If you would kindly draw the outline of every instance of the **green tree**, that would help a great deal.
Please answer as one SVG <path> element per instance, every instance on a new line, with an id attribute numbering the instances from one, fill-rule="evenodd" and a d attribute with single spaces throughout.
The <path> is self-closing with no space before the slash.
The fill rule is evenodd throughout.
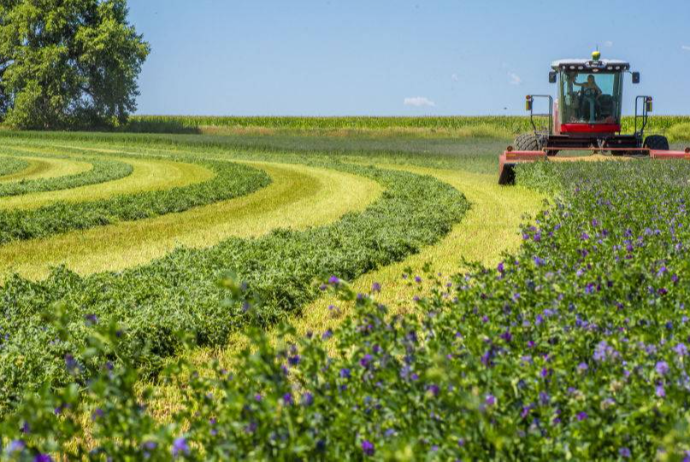
<path id="1" fill-rule="evenodd" d="M 48 129 L 75 128 L 122 124 L 136 107 L 137 78 L 143 64 L 150 51 L 149 45 L 127 21 L 128 8 L 125 0 L 0 0 L 0 114 L 7 124 L 20 128 Z"/>

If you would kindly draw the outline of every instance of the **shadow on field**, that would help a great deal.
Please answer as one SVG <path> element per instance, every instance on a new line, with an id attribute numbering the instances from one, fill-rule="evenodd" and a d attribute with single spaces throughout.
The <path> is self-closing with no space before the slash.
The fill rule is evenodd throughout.
<path id="1" fill-rule="evenodd" d="M 126 125 L 119 130 L 120 132 L 137 133 L 175 134 L 200 134 L 202 133 L 199 127 L 185 125 L 182 121 L 173 119 L 163 120 L 149 120 L 131 119 Z"/>

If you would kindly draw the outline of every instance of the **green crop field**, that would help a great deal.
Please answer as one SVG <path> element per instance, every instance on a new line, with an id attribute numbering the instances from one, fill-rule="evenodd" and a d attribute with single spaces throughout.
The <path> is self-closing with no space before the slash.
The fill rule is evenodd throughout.
<path id="1" fill-rule="evenodd" d="M 519 167 L 515 187 L 497 186 L 498 155 L 529 122 L 523 117 L 430 118 L 221 118 L 135 116 L 121 133 L 0 132 L 0 460 L 30 460 L 47 453 L 58 459 L 167 460 L 173 457 L 195 460 L 360 460 L 367 457 L 392 460 L 485 460 L 684 459 L 690 452 L 690 380 L 686 358 L 690 341 L 689 162 L 671 161 L 546 162 Z M 690 117 L 658 117 L 652 127 L 681 149 L 690 137 Z"/>

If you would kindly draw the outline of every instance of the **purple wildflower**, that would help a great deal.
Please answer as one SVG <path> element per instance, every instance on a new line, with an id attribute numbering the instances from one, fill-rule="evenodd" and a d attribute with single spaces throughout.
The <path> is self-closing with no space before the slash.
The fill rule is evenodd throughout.
<path id="1" fill-rule="evenodd" d="M 655 392 L 656 396 L 660 398 L 662 398 L 666 396 L 665 390 L 662 384 L 658 384 L 656 387 Z"/>
<path id="2" fill-rule="evenodd" d="M 309 406 L 313 404 L 314 400 L 313 394 L 309 392 L 306 392 L 302 397 L 302 404 L 305 406 Z"/>
<path id="3" fill-rule="evenodd" d="M 669 372 L 669 366 L 667 362 L 663 361 L 661 361 L 656 363 L 655 369 L 658 374 L 662 376 Z"/>
<path id="4" fill-rule="evenodd" d="M 189 454 L 190 450 L 186 438 L 182 437 L 176 438 L 173 443 L 172 452 L 173 457 L 177 457 L 183 455 Z"/>
<path id="5" fill-rule="evenodd" d="M 13 440 L 8 447 L 7 450 L 8 453 L 20 452 L 24 450 L 26 446 L 26 443 L 22 440 Z"/>
<path id="6" fill-rule="evenodd" d="M 335 276 L 331 276 L 329 279 L 329 284 L 333 285 L 337 285 L 341 282 L 340 279 Z"/>
<path id="7" fill-rule="evenodd" d="M 422 278 L 419 276 L 415 276 L 414 281 L 415 279 L 415 282 L 419 284 L 420 283 L 422 282 Z"/>
<path id="8" fill-rule="evenodd" d="M 377 282 L 372 283 L 372 287 L 371 291 L 374 293 L 380 293 L 381 291 L 381 284 Z"/>
<path id="9" fill-rule="evenodd" d="M 619 450 L 619 455 L 623 458 L 630 458 L 631 456 L 631 452 L 629 448 L 625 447 L 621 447 Z"/>
<path id="10" fill-rule="evenodd" d="M 360 359 L 359 363 L 363 368 L 367 368 L 370 366 L 373 359 L 372 355 L 368 354 L 367 354 L 361 359 Z"/>
<path id="11" fill-rule="evenodd" d="M 373 443 L 367 440 L 363 440 L 361 444 L 362 450 L 365 455 L 369 456 L 373 456 L 375 453 L 375 447 Z"/>
<path id="12" fill-rule="evenodd" d="M 350 369 L 346 368 L 342 368 L 340 372 L 340 377 L 348 379 L 351 378 L 351 373 Z"/>
<path id="13" fill-rule="evenodd" d="M 34 457 L 33 461 L 36 462 L 52 462 L 53 460 L 51 456 L 47 454 L 41 453 L 40 453 Z"/>
<path id="14" fill-rule="evenodd" d="M 687 355 L 688 353 L 687 347 L 682 343 L 677 344 L 674 348 L 673 346 L 673 351 L 677 354 L 682 357 Z"/>
<path id="15" fill-rule="evenodd" d="M 588 418 L 588 414 L 586 412 L 582 411 L 577 414 L 577 420 L 580 421 L 586 420 Z"/>
<path id="16" fill-rule="evenodd" d="M 292 394 L 289 392 L 283 395 L 282 399 L 285 405 L 291 405 L 293 402 Z"/>
<path id="17" fill-rule="evenodd" d="M 486 405 L 490 406 L 494 406 L 496 403 L 496 399 L 494 395 L 488 394 L 487 396 L 486 394 L 485 401 Z"/>

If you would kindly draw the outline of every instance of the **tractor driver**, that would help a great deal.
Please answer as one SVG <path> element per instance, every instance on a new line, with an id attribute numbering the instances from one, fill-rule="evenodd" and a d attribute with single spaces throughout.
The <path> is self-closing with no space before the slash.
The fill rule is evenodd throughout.
<path id="1" fill-rule="evenodd" d="M 587 80 L 587 82 L 583 83 L 577 83 L 576 78 L 573 84 L 576 86 L 583 87 L 583 90 L 591 89 L 595 91 L 597 96 L 601 95 L 602 94 L 602 90 L 600 88 L 596 83 L 595 79 L 593 75 L 588 75 Z"/>
<path id="2" fill-rule="evenodd" d="M 596 119 L 598 110 L 598 98 L 603 92 L 597 84 L 594 75 L 588 75 L 586 83 L 577 83 L 577 77 L 573 80 L 573 84 L 582 88 L 579 99 L 579 115 L 582 120 L 587 120 L 591 123 L 594 123 Z"/>

